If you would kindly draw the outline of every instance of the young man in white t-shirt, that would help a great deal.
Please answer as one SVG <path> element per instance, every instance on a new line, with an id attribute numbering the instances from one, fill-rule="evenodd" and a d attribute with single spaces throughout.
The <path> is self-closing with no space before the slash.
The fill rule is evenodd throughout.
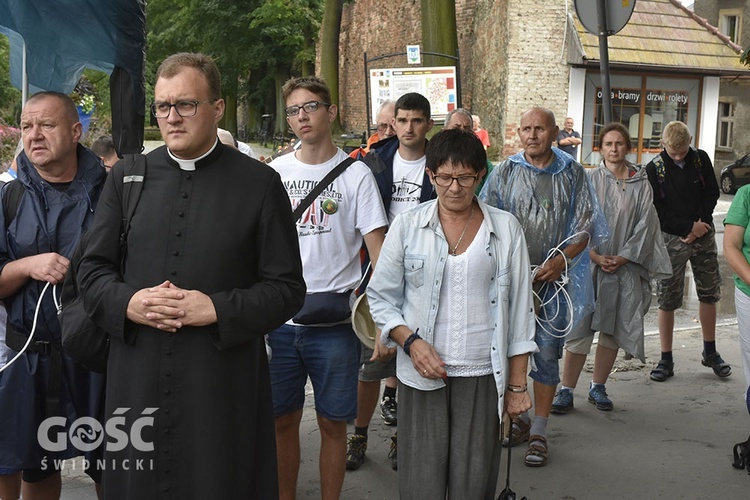
<path id="1" fill-rule="evenodd" d="M 426 134 L 432 129 L 434 122 L 431 118 L 430 102 L 420 93 L 406 93 L 396 101 L 393 127 L 396 133 L 395 137 L 390 137 L 371 146 L 371 152 L 363 159 L 373 171 L 390 223 L 398 214 L 432 198 L 433 189 L 425 169 Z M 358 406 L 354 432 L 349 439 L 347 454 L 347 469 L 356 470 L 363 464 L 368 438 L 368 428 L 380 394 L 380 380 L 386 380 L 381 406 L 381 415 L 386 425 L 396 425 L 397 420 L 395 355 L 388 362 L 372 361 L 373 351 L 363 346 L 358 387 Z M 390 455 L 392 469 L 397 469 L 395 437 L 392 441 Z"/>
<path id="2" fill-rule="evenodd" d="M 276 431 L 280 499 L 295 498 L 300 459 L 299 429 L 305 396 L 305 385 L 308 375 L 313 384 L 317 419 L 321 436 L 320 465 L 322 499 L 339 499 L 344 479 L 346 448 L 346 422 L 356 416 L 356 387 L 359 353 L 359 341 L 353 331 L 349 315 L 345 319 L 299 324 L 292 320 L 270 334 L 269 341 L 273 354 L 270 364 Z M 384 237 L 387 218 L 372 174 L 366 165 L 358 161 L 352 164 L 331 183 L 304 212 L 297 223 L 299 243 L 308 300 L 312 294 L 327 292 L 341 293 L 353 290 L 361 280 L 360 251 L 363 241 L 372 259 L 376 263 Z M 290 79 L 282 89 L 288 123 L 303 145 L 295 152 L 279 157 L 270 164 L 280 175 L 294 210 L 325 175 L 349 156 L 332 143 L 331 125 L 336 116 L 337 106 L 331 103 L 330 93 L 325 83 L 315 76 Z"/>

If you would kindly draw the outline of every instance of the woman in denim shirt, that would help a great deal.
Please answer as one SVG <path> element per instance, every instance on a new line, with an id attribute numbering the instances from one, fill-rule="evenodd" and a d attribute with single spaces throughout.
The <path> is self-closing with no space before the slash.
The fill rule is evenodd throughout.
<path id="1" fill-rule="evenodd" d="M 529 260 L 522 228 L 513 216 L 474 199 L 474 189 L 485 173 L 486 155 L 480 141 L 472 134 L 461 130 L 443 130 L 428 144 L 426 166 L 438 198 L 399 215 L 392 223 L 367 293 L 375 322 L 383 330 L 375 352 L 384 357 L 397 346 L 397 375 L 399 379 L 399 488 L 401 498 L 494 498 L 499 468 L 500 437 L 499 428 L 503 412 L 513 417 L 532 407 L 525 385 L 529 355 L 538 349 L 534 341 L 535 325 Z"/>

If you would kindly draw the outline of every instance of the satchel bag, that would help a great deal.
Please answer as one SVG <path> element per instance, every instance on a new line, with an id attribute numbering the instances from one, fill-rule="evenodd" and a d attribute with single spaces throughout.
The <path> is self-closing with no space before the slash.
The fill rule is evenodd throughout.
<path id="1" fill-rule="evenodd" d="M 351 313 L 351 307 L 350 302 L 352 290 L 340 293 L 334 292 L 326 292 L 314 293 L 306 295 L 305 301 L 303 306 L 297 314 L 292 318 L 295 323 L 305 325 L 338 323 L 350 317 Z"/>
<path id="2" fill-rule="evenodd" d="M 350 297 L 352 290 L 340 293 L 334 292 L 324 292 L 307 294 L 302 308 L 292 319 L 295 323 L 305 325 L 335 323 L 341 322 L 351 315 Z M 317 197 L 326 187 L 355 161 L 352 157 L 348 157 L 331 170 L 300 203 L 293 212 L 293 217 L 296 222 Z"/>
<path id="3" fill-rule="evenodd" d="M 83 299 L 78 288 L 76 276 L 80 262 L 90 236 L 88 231 L 81 239 L 71 259 L 69 268 L 64 281 L 61 296 L 61 303 L 58 307 L 58 317 L 62 333 L 62 344 L 64 352 L 81 365 L 95 372 L 104 373 L 106 369 L 109 351 L 110 338 L 108 333 L 93 322 L 84 309 Z M 123 215 L 120 239 L 121 255 L 121 272 L 124 271 L 124 255 L 130 223 L 137 205 L 143 185 L 146 167 L 146 156 L 139 154 L 134 155 L 126 155 L 124 161 L 122 203 Z"/>

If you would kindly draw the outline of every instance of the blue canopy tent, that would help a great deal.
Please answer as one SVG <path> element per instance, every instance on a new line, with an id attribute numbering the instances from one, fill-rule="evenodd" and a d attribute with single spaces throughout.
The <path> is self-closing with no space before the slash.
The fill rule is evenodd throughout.
<path id="1" fill-rule="evenodd" d="M 66 94 L 72 92 L 85 67 L 99 70 L 110 74 L 113 139 L 118 153 L 137 153 L 142 150 L 145 113 L 144 63 L 145 59 L 145 0 L 0 0 L 0 32 L 8 36 L 11 48 L 11 83 L 25 92 L 26 82 L 31 93 L 43 90 L 59 91 Z M 24 79 L 24 62 L 27 75 Z"/>

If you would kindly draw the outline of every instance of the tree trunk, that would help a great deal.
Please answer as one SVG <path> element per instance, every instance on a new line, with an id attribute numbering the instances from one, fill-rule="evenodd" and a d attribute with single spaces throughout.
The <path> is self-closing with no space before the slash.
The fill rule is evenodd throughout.
<path id="1" fill-rule="evenodd" d="M 314 61 L 310 61 L 306 58 L 302 61 L 301 68 L 301 76 L 306 77 L 314 75 L 315 69 L 314 65 Z M 307 54 L 311 50 L 313 43 L 313 34 L 307 34 L 310 36 L 305 36 L 303 43 L 303 53 Z"/>
<path id="2" fill-rule="evenodd" d="M 441 53 L 456 56 L 458 46 L 456 25 L 455 0 L 443 0 L 439 1 L 429 0 L 421 0 L 422 34 L 422 51 Z M 455 60 L 434 56 L 423 56 L 423 66 L 455 66 Z"/>
<path id="3" fill-rule="evenodd" d="M 288 78 L 288 72 L 285 68 L 277 67 L 274 76 L 276 97 L 275 124 L 276 122 L 275 132 L 282 133 L 286 131 L 287 125 L 285 113 L 286 104 L 282 97 L 281 89 Z"/>
<path id="4" fill-rule="evenodd" d="M 237 100 L 236 93 L 234 93 L 225 95 L 225 111 L 223 119 L 223 124 L 222 128 L 230 132 L 233 136 L 237 136 Z"/>
<path id="5" fill-rule="evenodd" d="M 345 0 L 326 0 L 322 26 L 321 55 L 321 61 L 320 74 L 330 88 L 332 104 L 339 104 L 339 39 L 343 6 Z M 339 115 L 338 114 L 332 126 L 333 132 L 336 136 L 342 132 Z"/>

